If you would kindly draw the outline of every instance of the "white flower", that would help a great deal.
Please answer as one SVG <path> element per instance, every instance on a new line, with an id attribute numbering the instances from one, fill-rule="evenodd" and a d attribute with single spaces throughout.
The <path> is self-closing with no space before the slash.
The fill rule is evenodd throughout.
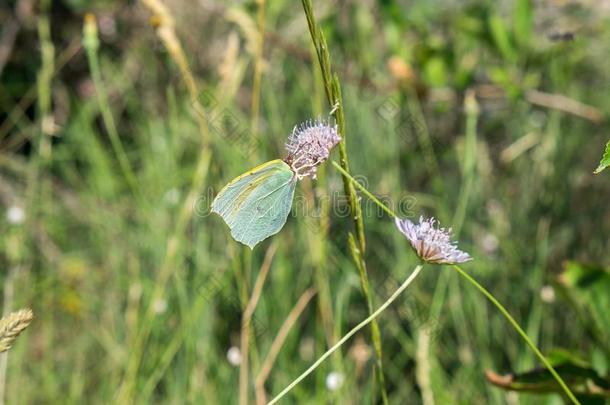
<path id="1" fill-rule="evenodd" d="M 332 371 L 334 372 L 329 373 L 326 378 L 326 387 L 331 391 L 335 391 L 339 389 L 343 384 L 344 380 L 345 379 L 343 374 L 338 372 Z"/>
<path id="2" fill-rule="evenodd" d="M 235 346 L 231 346 L 227 352 L 227 359 L 231 365 L 235 366 L 239 366 L 241 364 L 242 358 L 241 352 L 239 348 Z"/>
<path id="3" fill-rule="evenodd" d="M 286 160 L 299 179 L 309 176 L 315 179 L 317 168 L 323 162 L 328 159 L 331 151 L 341 140 L 336 125 L 331 126 L 325 121 L 319 119 L 315 121 L 308 121 L 294 127 L 292 133 L 289 137 L 285 147 L 288 153 Z"/>
<path id="4" fill-rule="evenodd" d="M 552 303 L 554 302 L 556 297 L 554 288 L 550 285 L 546 285 L 541 288 L 540 293 L 541 300 L 546 303 Z"/>
<path id="5" fill-rule="evenodd" d="M 13 206 L 9 207 L 6 213 L 6 217 L 8 222 L 14 225 L 18 225 L 23 223 L 25 219 L 25 213 L 22 207 L 18 206 Z"/>
<path id="6" fill-rule="evenodd" d="M 452 229 L 434 227 L 437 221 L 433 218 L 425 219 L 420 215 L 419 224 L 416 224 L 407 219 L 395 218 L 396 227 L 404 234 L 419 257 L 424 261 L 437 264 L 452 264 L 465 262 L 472 259 L 468 253 L 461 251 L 457 248 L 457 242 L 450 241 Z"/>
<path id="7" fill-rule="evenodd" d="M 168 305 L 166 300 L 162 298 L 157 298 L 153 303 L 153 312 L 158 315 L 163 313 L 166 312 Z"/>

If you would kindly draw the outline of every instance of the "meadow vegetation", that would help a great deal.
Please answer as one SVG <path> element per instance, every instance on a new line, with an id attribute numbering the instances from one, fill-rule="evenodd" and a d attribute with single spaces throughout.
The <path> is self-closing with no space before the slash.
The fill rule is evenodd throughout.
<path id="1" fill-rule="evenodd" d="M 514 0 L 504 1 L 315 0 L 309 22 L 301 2 L 273 0 L 146 0 L 131 2 L 104 0 L 10 0 L 0 4 L 0 256 L 4 315 L 28 306 L 36 316 L 0 359 L 0 400 L 9 403 L 266 403 L 389 297 L 420 263 L 391 216 L 341 175 L 347 155 L 352 176 L 400 217 L 435 216 L 474 259 L 462 266 L 502 302 L 584 403 L 603 404 L 610 396 L 610 170 L 595 173 L 609 138 L 610 84 L 610 7 L 607 1 Z M 560 388 L 499 312 L 448 266 L 425 264 L 419 277 L 377 319 L 377 326 L 365 327 L 288 394 L 282 403 L 377 403 L 404 404 L 561 404 Z M 303 179 L 297 186 L 291 214 L 282 231 L 251 249 L 234 241 L 221 218 L 209 212 L 213 198 L 229 180 L 264 162 L 286 156 L 284 145 L 295 124 L 318 117 L 335 120 L 346 140 L 326 163 L 318 168 L 317 179 Z M 313 20 L 328 46 L 321 45 L 309 33 Z"/>

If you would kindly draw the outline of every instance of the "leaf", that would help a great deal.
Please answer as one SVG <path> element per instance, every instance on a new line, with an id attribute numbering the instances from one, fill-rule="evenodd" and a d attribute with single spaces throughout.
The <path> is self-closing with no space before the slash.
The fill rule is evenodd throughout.
<path id="1" fill-rule="evenodd" d="M 514 15 L 514 23 L 513 27 L 515 39 L 521 48 L 526 47 L 531 39 L 530 37 L 533 18 L 533 5 L 531 0 L 517 0 L 515 4 Z"/>
<path id="2" fill-rule="evenodd" d="M 610 382 L 603 378 L 586 363 L 567 352 L 563 352 L 557 356 L 564 359 L 554 367 L 557 372 L 568 385 L 571 391 L 585 403 L 604 403 L 604 398 L 610 398 Z M 487 380 L 494 385 L 506 390 L 537 393 L 549 393 L 554 392 L 561 393 L 562 389 L 546 368 L 537 368 L 526 372 L 501 375 L 489 370 L 485 371 Z"/>
<path id="3" fill-rule="evenodd" d="M 605 169 L 610 166 L 610 139 L 606 145 L 606 146 L 604 154 L 600 162 L 598 168 L 593 173 L 598 174 Z"/>
<path id="4" fill-rule="evenodd" d="M 444 62 L 442 58 L 437 56 L 434 56 L 427 61 L 424 66 L 424 75 L 428 83 L 433 87 L 441 87 L 446 85 L 447 79 L 447 70 Z"/>
<path id="5" fill-rule="evenodd" d="M 587 321 L 584 325 L 591 325 L 593 328 L 593 334 L 601 345 L 605 346 L 606 350 L 610 351 L 610 331 L 607 326 L 610 325 L 610 290 L 610 271 L 600 266 L 585 264 L 573 261 L 568 261 L 564 263 L 564 270 L 559 277 L 560 286 L 563 288 L 568 296 Z"/>
<path id="6" fill-rule="evenodd" d="M 516 54 L 511 41 L 511 35 L 503 19 L 498 15 L 491 15 L 488 20 L 488 23 L 491 36 L 497 48 L 502 56 L 509 61 L 516 61 Z"/>

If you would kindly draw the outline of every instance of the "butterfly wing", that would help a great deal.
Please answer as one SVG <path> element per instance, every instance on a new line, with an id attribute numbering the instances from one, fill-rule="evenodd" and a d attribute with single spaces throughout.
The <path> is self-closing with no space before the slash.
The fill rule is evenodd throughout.
<path id="1" fill-rule="evenodd" d="M 291 168 L 284 162 L 278 159 L 263 164 L 237 177 L 221 190 L 212 203 L 212 211 L 221 216 L 231 230 L 231 234 L 234 239 L 252 248 L 259 242 L 280 231 L 286 221 L 291 208 L 296 182 L 296 178 Z"/>

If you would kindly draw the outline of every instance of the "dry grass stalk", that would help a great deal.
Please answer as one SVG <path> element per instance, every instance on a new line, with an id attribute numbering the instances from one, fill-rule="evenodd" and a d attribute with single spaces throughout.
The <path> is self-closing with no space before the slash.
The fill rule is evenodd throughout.
<path id="1" fill-rule="evenodd" d="M 239 384 L 239 405 L 247 405 L 248 401 L 248 376 L 249 344 L 251 320 L 262 292 L 263 287 L 274 257 L 278 247 L 277 242 L 273 242 L 268 249 L 266 253 L 250 297 L 242 316 L 242 320 L 240 342 L 242 357 L 242 361 L 240 365 Z"/>
<path id="2" fill-rule="evenodd" d="M 198 98 L 199 90 L 182 47 L 176 35 L 174 19 L 165 5 L 160 0 L 142 0 L 142 2 L 153 14 L 151 21 L 156 28 L 156 32 L 173 60 L 179 68 L 181 77 L 189 94 L 192 106 L 196 114 L 197 122 L 201 136 L 202 143 L 195 170 L 192 177 L 190 188 L 179 212 L 173 231 L 167 240 L 165 256 L 156 277 L 155 284 L 150 303 L 140 324 L 141 328 L 134 342 L 131 354 L 117 399 L 118 403 L 132 403 L 140 362 L 144 354 L 145 346 L 150 335 L 154 309 L 152 303 L 163 296 L 168 281 L 178 267 L 176 263 L 184 232 L 194 212 L 192 204 L 196 199 L 206 179 L 211 158 L 211 154 L 208 147 L 209 141 L 209 130 L 204 109 Z"/>
<path id="3" fill-rule="evenodd" d="M 266 357 L 255 381 L 256 397 L 258 405 L 264 405 L 267 401 L 264 386 L 266 380 L 270 373 L 279 352 L 289 333 L 303 311 L 306 307 L 312 297 L 316 294 L 315 290 L 310 288 L 303 293 L 294 307 L 290 312 L 272 343 L 270 350 Z"/>
<path id="4" fill-rule="evenodd" d="M 601 123 L 604 119 L 603 113 L 598 109 L 594 107 L 560 94 L 547 93 L 533 89 L 526 92 L 526 98 L 530 103 L 544 107 L 554 109 L 586 119 L 595 123 Z"/>
<path id="5" fill-rule="evenodd" d="M 150 22 L 155 26 L 157 34 L 164 44 L 171 57 L 178 67 L 182 78 L 191 98 L 191 104 L 197 115 L 198 125 L 200 129 L 204 149 L 207 149 L 209 142 L 209 132 L 204 109 L 199 100 L 199 90 L 192 72 L 189 66 L 188 60 L 175 31 L 175 21 L 168 8 L 160 0 L 142 0 L 143 4 L 154 14 Z"/>

